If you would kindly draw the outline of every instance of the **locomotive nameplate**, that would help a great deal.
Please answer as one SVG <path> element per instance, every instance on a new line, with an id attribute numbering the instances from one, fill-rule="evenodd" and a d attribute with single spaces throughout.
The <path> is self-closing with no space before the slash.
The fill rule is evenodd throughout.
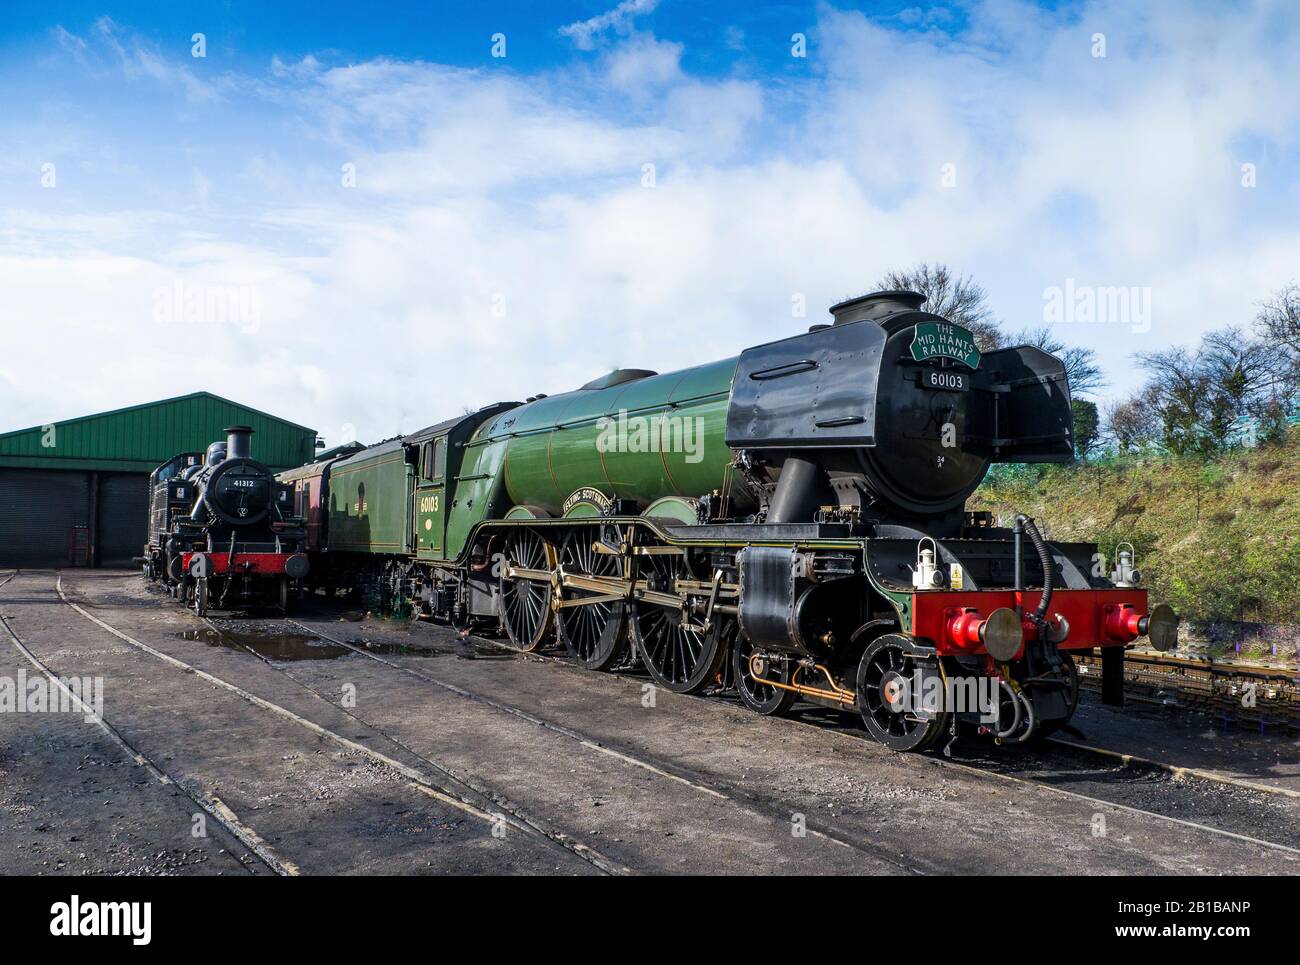
<path id="1" fill-rule="evenodd" d="M 967 391 L 970 387 L 970 378 L 968 374 L 951 370 L 927 368 L 921 376 L 920 383 L 923 387 L 936 390 L 949 391 Z"/>
<path id="2" fill-rule="evenodd" d="M 916 325 L 914 337 L 910 347 L 912 357 L 917 361 L 924 361 L 935 358 L 946 357 L 962 362 L 972 369 L 978 368 L 981 356 L 971 332 L 960 326 L 944 322 L 922 322 Z"/>
<path id="3" fill-rule="evenodd" d="M 608 511 L 612 503 L 611 498 L 598 489 L 588 487 L 584 487 L 573 492 L 564 502 L 562 506 L 562 512 L 566 516 L 580 504 L 592 505 L 597 511 L 602 513 Z"/>

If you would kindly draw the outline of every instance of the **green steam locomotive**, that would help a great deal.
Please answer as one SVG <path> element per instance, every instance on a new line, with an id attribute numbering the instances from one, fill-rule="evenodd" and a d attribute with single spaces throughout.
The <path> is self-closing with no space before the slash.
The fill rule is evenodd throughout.
<path id="1" fill-rule="evenodd" d="M 295 489 L 296 513 L 305 518 L 311 589 L 367 589 L 459 628 L 501 629 L 518 650 L 536 650 L 556 637 L 573 659 L 592 671 L 643 668 L 658 685 L 680 693 L 731 687 L 759 714 L 783 713 L 797 698 L 860 712 L 871 736 L 896 750 L 923 750 L 970 727 L 1004 741 L 1023 742 L 1068 725 L 1079 696 L 1072 651 L 1102 649 L 1105 699 L 1119 700 L 1124 646 L 1145 634 L 1162 650 L 1176 643 L 1177 619 L 1167 606 L 1151 607 L 1130 566 L 1108 570 L 1093 544 L 1047 542 L 1033 520 L 1019 516 L 1006 527 L 965 508 L 993 462 L 1067 462 L 1074 457 L 1069 389 L 1062 361 L 1028 345 L 981 353 L 968 330 L 922 308 L 924 297 L 913 292 L 879 292 L 833 306 L 830 322 L 720 361 L 666 374 L 621 368 L 565 394 L 494 405 L 389 441 L 279 475 Z"/>

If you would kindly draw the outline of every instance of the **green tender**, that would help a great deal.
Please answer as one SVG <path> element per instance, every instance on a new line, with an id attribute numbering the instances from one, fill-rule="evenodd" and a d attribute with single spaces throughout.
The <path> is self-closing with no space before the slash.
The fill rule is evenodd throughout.
<path id="1" fill-rule="evenodd" d="M 404 448 L 399 440 L 370 448 L 352 457 L 335 463 L 331 469 L 329 504 L 329 546 L 331 551 L 341 551 L 405 555 L 411 551 L 411 498 L 414 470 L 406 461 Z"/>

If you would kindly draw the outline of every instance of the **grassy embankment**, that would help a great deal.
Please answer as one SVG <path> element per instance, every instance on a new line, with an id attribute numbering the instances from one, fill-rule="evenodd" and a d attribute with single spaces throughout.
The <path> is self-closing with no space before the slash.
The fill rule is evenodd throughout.
<path id="1" fill-rule="evenodd" d="M 1025 512 L 1049 527 L 1052 539 L 1097 542 L 1110 563 L 1119 540 L 1133 542 L 1144 583 L 1152 588 L 1152 600 L 1169 602 L 1184 619 L 1184 638 L 1220 653 L 1238 648 L 1244 658 L 1277 658 L 1294 665 L 1300 636 L 1300 438 L 1286 445 L 1249 450 L 1212 461 L 1158 457 L 1069 466 L 1018 467 L 983 484 L 968 508 L 990 510 L 1007 521 L 1017 512 Z"/>

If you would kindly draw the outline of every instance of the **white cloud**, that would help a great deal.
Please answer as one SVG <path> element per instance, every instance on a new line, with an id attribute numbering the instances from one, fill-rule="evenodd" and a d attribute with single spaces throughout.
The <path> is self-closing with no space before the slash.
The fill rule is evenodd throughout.
<path id="1" fill-rule="evenodd" d="M 55 37 L 61 47 L 69 53 L 79 57 L 86 49 L 86 41 L 82 38 L 73 34 L 61 25 L 56 25 L 53 31 Z"/>
<path id="2" fill-rule="evenodd" d="M 558 33 L 571 39 L 579 49 L 588 50 L 593 49 L 606 33 L 625 34 L 630 31 L 636 17 L 653 12 L 658 5 L 658 0 L 623 0 L 614 8 L 587 20 L 575 22 L 560 28 Z"/>
<path id="3" fill-rule="evenodd" d="M 181 61 L 167 56 L 157 47 L 126 31 L 109 16 L 100 16 L 92 26 L 89 39 L 73 34 L 61 25 L 55 27 L 53 32 L 58 44 L 82 66 L 99 73 L 111 66 L 131 80 L 147 79 L 165 88 L 179 89 L 189 102 L 203 104 L 218 101 L 229 86 L 229 78 L 223 77 L 217 80 L 203 79 Z"/>
<path id="4" fill-rule="evenodd" d="M 337 67 L 308 56 L 222 88 L 238 102 L 239 126 L 211 121 L 214 146 L 250 124 L 266 134 L 250 149 L 167 168 L 147 153 L 118 146 L 158 198 L 136 210 L 75 206 L 56 190 L 0 211 L 1 430 L 203 387 L 322 430 L 332 443 L 349 423 L 367 440 L 422 426 L 477 404 L 570 388 L 618 364 L 667 369 L 727 356 L 747 345 L 801 331 L 837 299 L 867 290 L 885 269 L 938 259 L 978 276 L 1011 330 L 1040 322 L 1043 288 L 1064 283 L 1151 286 L 1155 326 L 1141 338 L 1104 326 L 1066 328 L 1064 338 L 1097 347 L 1117 389 L 1133 384 L 1132 351 L 1195 338 L 1210 327 L 1248 320 L 1260 298 L 1298 273 L 1300 248 L 1295 151 L 1300 132 L 1299 63 L 1283 54 L 1300 39 L 1299 15 L 1277 7 L 1245 7 L 1226 17 L 1173 3 L 1144 9 L 1101 2 L 1059 15 L 999 2 L 970 8 L 966 33 L 899 31 L 859 14 L 824 10 L 811 36 L 808 78 L 705 77 L 682 69 L 682 43 L 633 32 L 628 3 L 567 33 L 576 41 L 606 44 L 597 60 L 529 75 L 380 59 Z M 180 282 L 188 290 L 256 289 L 262 312 L 256 332 L 221 323 L 159 325 L 151 319 L 154 292 Z M 116 131 L 89 118 L 75 145 L 115 144 Z M 1240 187 L 1241 162 L 1259 164 L 1260 188 Z M 1108 34 L 1107 58 L 1090 56 L 1092 33 Z M 341 163 L 356 163 L 357 188 L 340 186 Z M 805 296 L 809 317 L 792 317 L 793 296 Z M 126 53 L 137 41 L 115 30 L 112 39 Z M 941 183 L 943 165 L 954 164 L 955 186 Z M 654 164 L 654 187 L 644 184 L 643 164 Z"/>
<path id="5" fill-rule="evenodd" d="M 641 34 L 616 47 L 608 57 L 607 77 L 610 83 L 621 89 L 653 89 L 682 80 L 680 60 L 683 49 L 682 44 L 658 40 L 647 34 Z"/>

